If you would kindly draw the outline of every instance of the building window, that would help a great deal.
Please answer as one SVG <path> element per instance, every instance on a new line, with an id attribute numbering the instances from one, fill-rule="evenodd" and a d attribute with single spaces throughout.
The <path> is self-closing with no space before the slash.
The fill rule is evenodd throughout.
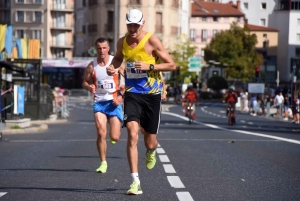
<path id="1" fill-rule="evenodd" d="M 163 33 L 163 17 L 161 12 L 156 12 L 156 17 L 155 21 L 156 19 L 155 32 L 158 33 Z"/>
<path id="2" fill-rule="evenodd" d="M 244 10 L 248 10 L 248 2 L 244 2 L 243 4 L 243 8 Z"/>
<path id="3" fill-rule="evenodd" d="M 25 21 L 24 16 L 24 11 L 17 11 L 17 20 L 15 21 L 20 22 L 24 22 Z"/>
<path id="4" fill-rule="evenodd" d="M 218 30 L 213 30 L 213 35 L 214 37 L 217 33 L 218 35 Z"/>
<path id="5" fill-rule="evenodd" d="M 263 34 L 263 38 L 266 39 L 267 39 L 267 34 Z"/>
<path id="6" fill-rule="evenodd" d="M 196 29 L 190 29 L 190 39 L 191 41 L 195 41 L 196 37 Z"/>
<path id="7" fill-rule="evenodd" d="M 19 0 L 15 1 L 18 3 L 24 3 L 24 0 Z"/>
<path id="8" fill-rule="evenodd" d="M 204 49 L 201 49 L 201 56 L 204 57 L 205 56 L 205 52 Z"/>
<path id="9" fill-rule="evenodd" d="M 163 0 L 156 0 L 156 5 L 163 5 Z"/>
<path id="10" fill-rule="evenodd" d="M 261 9 L 266 10 L 267 6 L 265 2 L 263 3 L 261 3 Z"/>
<path id="11" fill-rule="evenodd" d="M 296 48 L 295 49 L 295 55 L 296 57 L 300 57 L 300 47 Z"/>
<path id="12" fill-rule="evenodd" d="M 205 22 L 207 21 L 207 17 L 202 17 L 202 21 Z"/>
<path id="13" fill-rule="evenodd" d="M 261 26 L 265 26 L 266 24 L 266 20 L 264 19 L 260 19 L 260 24 Z"/>
<path id="14" fill-rule="evenodd" d="M 41 40 L 41 30 L 33 30 L 32 33 L 32 37 L 33 39 L 37 39 Z"/>
<path id="15" fill-rule="evenodd" d="M 297 21 L 297 25 L 299 25 L 300 27 L 300 18 L 298 18 Z"/>
<path id="16" fill-rule="evenodd" d="M 298 0 L 293 0 L 291 3 L 291 10 L 300 10 L 300 1 Z"/>
<path id="17" fill-rule="evenodd" d="M 41 23 L 42 21 L 42 13 L 43 12 L 38 11 L 34 12 L 34 22 L 36 22 Z"/>
<path id="18" fill-rule="evenodd" d="M 140 0 L 130 0 L 130 4 L 141 4 Z"/>
<path id="19" fill-rule="evenodd" d="M 298 32 L 297 37 L 297 42 L 300 42 L 300 34 Z"/>
<path id="20" fill-rule="evenodd" d="M 213 21 L 216 22 L 218 22 L 218 17 L 213 17 Z"/>
<path id="21" fill-rule="evenodd" d="M 16 38 L 24 38 L 24 30 L 16 30 Z"/>
<path id="22" fill-rule="evenodd" d="M 53 58 L 64 58 L 65 56 L 65 50 L 59 49 L 54 49 L 53 54 Z"/>
<path id="23" fill-rule="evenodd" d="M 202 35 L 201 33 L 202 37 L 202 42 L 206 42 L 207 38 L 207 30 L 203 29 L 205 30 L 202 30 Z"/>
<path id="24" fill-rule="evenodd" d="M 35 3 L 38 4 L 42 4 L 42 0 L 35 0 Z"/>
<path id="25" fill-rule="evenodd" d="M 88 3 L 89 6 L 94 6 L 98 4 L 98 1 L 96 0 L 89 0 Z"/>

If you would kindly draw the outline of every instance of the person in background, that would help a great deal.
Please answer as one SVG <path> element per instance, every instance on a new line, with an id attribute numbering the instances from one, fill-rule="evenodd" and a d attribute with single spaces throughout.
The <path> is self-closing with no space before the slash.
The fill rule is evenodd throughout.
<path id="1" fill-rule="evenodd" d="M 284 98 L 281 91 L 280 90 L 279 94 L 276 95 L 274 99 L 274 104 L 277 109 L 276 117 L 279 118 L 280 112 L 281 112 L 280 110 L 282 109 L 282 105 L 284 100 Z"/>
<path id="2" fill-rule="evenodd" d="M 289 99 L 287 95 L 284 97 L 283 104 L 284 117 L 283 120 L 287 121 L 289 116 Z"/>
<path id="3" fill-rule="evenodd" d="M 238 100 L 238 96 L 236 92 L 235 93 L 235 88 L 234 86 L 230 86 L 228 90 L 228 91 L 225 96 L 225 100 L 222 101 L 225 103 L 227 103 L 226 112 L 226 116 L 227 116 L 229 111 L 228 110 L 230 106 L 232 107 L 233 111 L 233 112 L 236 116 L 236 104 Z M 235 123 L 235 117 L 236 119 L 235 115 L 234 118 L 233 122 Z"/>
<path id="4" fill-rule="evenodd" d="M 121 122 L 123 119 L 122 105 L 123 99 L 123 94 L 121 90 L 119 90 L 119 72 L 121 75 L 124 71 L 124 67 L 120 67 L 119 71 L 115 71 L 114 75 L 108 75 L 106 72 L 106 68 L 111 62 L 114 57 L 108 54 L 110 48 L 108 39 L 102 38 L 98 38 L 95 42 L 95 48 L 97 52 L 97 57 L 93 61 L 89 63 L 85 70 L 85 74 L 83 84 L 82 82 L 82 87 L 86 90 L 90 92 L 94 95 L 94 102 L 93 107 L 95 124 L 97 132 L 97 137 L 96 144 L 100 160 L 100 166 L 96 170 L 97 173 L 106 173 L 108 167 L 106 159 L 107 143 L 106 145 L 107 126 L 107 122 L 109 122 L 110 128 L 110 140 L 113 145 L 118 141 L 121 134 Z M 94 80 L 92 84 L 90 84 L 90 80 Z"/>
<path id="5" fill-rule="evenodd" d="M 300 114 L 299 107 L 299 102 L 298 98 L 294 98 L 292 102 L 292 107 L 291 105 L 293 116 L 293 121 L 294 123 L 299 124 L 299 112 Z"/>
<path id="6" fill-rule="evenodd" d="M 195 120 L 196 116 L 196 108 L 198 97 L 197 92 L 193 87 L 192 85 L 189 85 L 187 89 L 184 94 L 184 100 L 185 104 L 184 105 L 185 113 L 186 117 L 188 115 L 188 111 L 186 109 L 188 103 L 191 102 L 192 102 L 193 111 L 192 114 L 192 119 Z"/>

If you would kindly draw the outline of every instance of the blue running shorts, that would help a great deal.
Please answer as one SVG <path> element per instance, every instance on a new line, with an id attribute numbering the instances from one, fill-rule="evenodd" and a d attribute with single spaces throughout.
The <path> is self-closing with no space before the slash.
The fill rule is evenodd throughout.
<path id="1" fill-rule="evenodd" d="M 100 112 L 107 115 L 108 119 L 110 117 L 116 116 L 121 121 L 123 121 L 123 115 L 122 104 L 115 106 L 112 104 L 112 100 L 108 100 L 110 101 L 96 102 L 94 102 L 94 113 L 99 112 Z"/>

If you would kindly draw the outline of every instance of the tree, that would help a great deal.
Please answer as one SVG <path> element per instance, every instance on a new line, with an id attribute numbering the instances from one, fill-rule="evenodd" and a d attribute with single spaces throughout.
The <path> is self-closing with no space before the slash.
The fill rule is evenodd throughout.
<path id="1" fill-rule="evenodd" d="M 222 67 L 222 64 L 226 64 L 226 67 L 223 66 L 225 68 L 226 78 L 235 78 L 239 79 L 243 81 L 248 81 L 252 79 L 255 75 L 255 68 L 260 66 L 262 63 L 262 59 L 259 53 L 255 52 L 255 46 L 257 42 L 257 38 L 255 34 L 251 34 L 247 27 L 243 28 L 238 26 L 237 23 L 232 23 L 229 30 L 225 30 L 218 33 L 204 49 L 205 53 L 204 57 L 205 61 L 214 60 L 220 62 Z"/>
<path id="2" fill-rule="evenodd" d="M 192 72 L 188 72 L 188 59 L 189 57 L 193 57 L 195 55 L 197 47 L 192 45 L 192 43 L 188 40 L 184 40 L 186 41 L 181 41 L 176 44 L 175 45 L 175 49 L 171 54 L 174 61 L 176 65 L 180 67 L 180 73 L 177 73 L 176 77 L 176 81 L 180 82 L 183 75 L 191 75 L 195 78 L 196 74 Z"/>

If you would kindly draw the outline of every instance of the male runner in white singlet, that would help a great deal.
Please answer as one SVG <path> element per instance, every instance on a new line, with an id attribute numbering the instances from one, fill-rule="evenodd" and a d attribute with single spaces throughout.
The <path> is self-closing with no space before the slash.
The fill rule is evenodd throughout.
<path id="1" fill-rule="evenodd" d="M 110 125 L 110 140 L 112 144 L 116 143 L 119 139 L 121 132 L 120 133 L 121 126 L 121 122 L 123 119 L 122 103 L 123 99 L 123 93 L 119 89 L 119 72 L 125 69 L 122 67 L 118 70 L 111 76 L 107 75 L 106 68 L 111 62 L 114 57 L 108 54 L 109 50 L 109 43 L 107 39 L 103 38 L 98 38 L 95 43 L 95 48 L 97 52 L 97 57 L 86 67 L 84 80 L 82 84 L 83 88 L 94 94 L 94 115 L 95 123 L 97 131 L 97 147 L 101 163 L 100 162 L 100 167 L 96 169 L 96 172 L 106 173 L 107 169 L 106 154 L 107 146 L 106 142 L 107 124 L 107 120 Z M 93 84 L 89 84 L 91 79 L 93 80 Z"/>

